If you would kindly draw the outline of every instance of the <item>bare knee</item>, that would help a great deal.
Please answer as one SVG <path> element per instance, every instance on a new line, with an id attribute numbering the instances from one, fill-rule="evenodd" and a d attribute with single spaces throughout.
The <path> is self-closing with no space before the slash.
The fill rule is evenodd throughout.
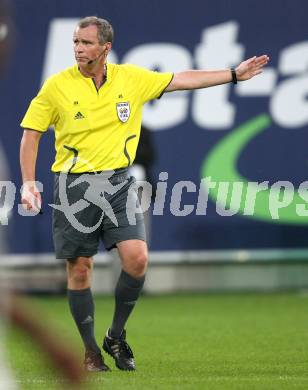
<path id="1" fill-rule="evenodd" d="M 117 244 L 117 248 L 119 252 L 120 257 L 122 261 L 123 270 L 133 277 L 138 278 L 143 277 L 146 271 L 148 260 L 148 254 L 147 245 L 144 241 L 138 240 L 128 240 L 126 241 L 122 241 Z"/>
<path id="2" fill-rule="evenodd" d="M 67 261 L 67 265 L 68 287 L 70 289 L 82 289 L 90 287 L 92 270 L 92 258 L 84 257 L 79 257 L 75 259 L 71 259 Z"/>
<path id="3" fill-rule="evenodd" d="M 145 273 L 147 268 L 148 258 L 147 254 L 145 253 L 139 253 L 130 258 L 128 262 L 124 262 L 124 269 L 127 273 L 136 278 L 141 278 Z"/>

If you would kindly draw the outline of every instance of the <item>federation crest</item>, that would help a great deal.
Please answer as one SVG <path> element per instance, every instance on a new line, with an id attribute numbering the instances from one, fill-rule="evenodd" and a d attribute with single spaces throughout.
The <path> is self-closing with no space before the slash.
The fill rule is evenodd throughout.
<path id="1" fill-rule="evenodd" d="M 117 114 L 120 121 L 124 123 L 129 119 L 130 115 L 130 107 L 129 102 L 118 102 L 120 103 L 116 103 Z"/>

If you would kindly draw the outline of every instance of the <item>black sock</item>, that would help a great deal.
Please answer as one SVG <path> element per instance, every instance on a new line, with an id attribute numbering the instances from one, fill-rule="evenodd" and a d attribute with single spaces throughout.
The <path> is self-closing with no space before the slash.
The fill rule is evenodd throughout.
<path id="1" fill-rule="evenodd" d="M 100 353 L 100 349 L 97 344 L 95 339 L 94 330 L 94 304 L 91 289 L 87 288 L 82 290 L 68 290 L 68 299 L 71 312 L 79 331 L 85 346 L 86 350 L 90 350 L 94 352 Z"/>
<path id="2" fill-rule="evenodd" d="M 139 279 L 134 278 L 122 270 L 117 283 L 115 291 L 115 310 L 112 325 L 110 329 L 110 336 L 115 338 L 119 338 L 124 328 L 126 322 L 130 314 L 133 309 L 142 289 L 145 280 L 145 276 Z"/>

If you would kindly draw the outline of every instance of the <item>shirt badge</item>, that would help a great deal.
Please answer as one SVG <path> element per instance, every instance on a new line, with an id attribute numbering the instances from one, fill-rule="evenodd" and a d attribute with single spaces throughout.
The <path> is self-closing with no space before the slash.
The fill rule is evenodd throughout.
<path id="1" fill-rule="evenodd" d="M 129 102 L 118 102 L 120 103 L 116 103 L 117 114 L 120 121 L 124 123 L 129 119 L 130 115 L 130 107 Z"/>

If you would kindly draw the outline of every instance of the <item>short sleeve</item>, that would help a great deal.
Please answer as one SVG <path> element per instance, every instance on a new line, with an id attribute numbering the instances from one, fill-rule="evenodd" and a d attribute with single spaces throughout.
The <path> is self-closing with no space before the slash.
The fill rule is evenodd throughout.
<path id="1" fill-rule="evenodd" d="M 54 83 L 53 78 L 49 78 L 44 84 L 36 97 L 32 100 L 28 109 L 20 125 L 23 128 L 36 130 L 41 132 L 45 132 L 50 126 L 55 124 L 58 116 L 56 108 L 52 101 L 54 101 L 53 97 Z"/>
<path id="2" fill-rule="evenodd" d="M 143 104 L 151 100 L 159 98 L 162 96 L 165 90 L 171 82 L 173 78 L 173 73 L 164 73 L 153 71 L 148 70 L 144 68 L 138 67 L 130 64 L 130 66 L 136 78 L 136 82 L 138 85 L 138 90 L 141 97 Z"/>

